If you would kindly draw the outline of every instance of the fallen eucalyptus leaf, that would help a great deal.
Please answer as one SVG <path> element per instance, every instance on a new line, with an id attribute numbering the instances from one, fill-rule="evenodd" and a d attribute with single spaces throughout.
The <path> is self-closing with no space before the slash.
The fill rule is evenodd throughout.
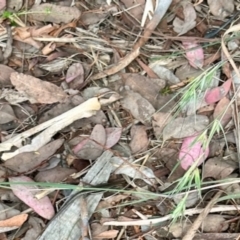
<path id="1" fill-rule="evenodd" d="M 181 148 L 179 154 L 179 160 L 182 167 L 182 168 L 186 170 L 194 164 L 196 164 L 196 167 L 202 164 L 203 161 L 207 158 L 209 153 L 209 149 L 208 146 L 205 150 L 202 146 L 203 144 L 204 143 L 199 140 L 198 141 L 198 136 L 191 136 L 193 137 L 188 137 L 183 140 Z"/>
<path id="2" fill-rule="evenodd" d="M 36 78 L 30 75 L 26 75 L 21 73 L 12 73 L 10 77 L 12 83 L 16 88 L 19 92 L 25 92 L 23 93 L 31 98 L 29 100 L 33 99 L 38 103 L 45 103 L 49 104 L 57 102 L 62 102 L 66 100 L 67 98 L 67 94 L 59 87 L 53 84 Z"/>
<path id="3" fill-rule="evenodd" d="M 179 117 L 170 121 L 164 129 L 163 132 L 163 139 L 166 140 L 172 138 L 183 138 L 187 137 L 192 136 L 197 133 L 202 131 L 205 130 L 209 123 L 209 121 L 208 117 L 201 115 L 193 115 L 183 118 Z"/>
<path id="4" fill-rule="evenodd" d="M 196 13 L 192 3 L 184 1 L 183 0 L 181 4 L 183 7 L 184 20 L 179 19 L 181 18 L 176 17 L 173 22 L 174 30 L 178 35 L 182 35 L 184 34 L 195 27 L 196 25 Z"/>
<path id="5" fill-rule="evenodd" d="M 9 177 L 10 186 L 15 195 L 20 199 L 26 204 L 31 207 L 34 211 L 42 217 L 49 220 L 53 217 L 55 213 L 54 209 L 50 200 L 46 195 L 45 197 L 38 200 L 34 195 L 40 191 L 37 186 L 31 185 L 26 185 L 20 184 L 20 182 L 33 183 L 35 182 L 31 180 L 31 179 L 25 176 L 19 176 L 17 177 Z M 18 183 L 19 181 L 19 184 L 11 184 L 12 183 Z"/>
<path id="6" fill-rule="evenodd" d="M 29 12 L 28 17 L 32 19 L 32 20 L 56 23 L 68 23 L 72 21 L 72 20 L 76 20 L 80 18 L 81 13 L 79 9 L 75 7 L 70 7 L 58 5 L 56 4 L 45 3 L 38 5 L 34 5 L 30 10 L 30 14 Z"/>

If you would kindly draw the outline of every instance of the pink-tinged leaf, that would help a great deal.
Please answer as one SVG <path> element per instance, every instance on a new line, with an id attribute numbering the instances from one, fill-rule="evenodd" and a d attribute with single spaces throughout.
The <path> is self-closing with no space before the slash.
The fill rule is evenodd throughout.
<path id="1" fill-rule="evenodd" d="M 74 151 L 72 152 L 76 154 L 78 152 L 88 143 L 89 139 L 87 138 L 88 139 L 84 139 L 81 141 L 75 146 L 74 147 L 72 150 Z"/>
<path id="2" fill-rule="evenodd" d="M 205 101 L 209 104 L 211 104 L 217 102 L 227 95 L 227 94 L 229 91 L 232 83 L 232 79 L 228 79 L 222 86 L 214 88 L 208 91 L 207 92 L 205 96 Z"/>
<path id="3" fill-rule="evenodd" d="M 199 137 L 197 136 L 191 136 L 193 137 L 188 137 L 183 140 L 180 152 L 179 153 L 179 160 L 182 167 L 182 168 L 186 170 L 195 163 L 196 165 L 197 166 L 201 165 L 204 160 L 208 157 L 209 152 L 209 148 L 205 149 L 203 149 L 202 144 L 201 142 L 196 140 Z M 197 165 L 195 162 L 197 161 Z"/>
<path id="4" fill-rule="evenodd" d="M 186 56 L 189 62 L 189 64 L 195 68 L 201 68 L 203 66 L 204 60 L 204 53 L 202 47 L 200 45 L 193 41 L 193 42 L 184 41 L 183 43 L 182 41 L 183 46 L 186 51 Z"/>
<path id="5" fill-rule="evenodd" d="M 84 80 L 84 71 L 83 67 L 81 63 L 75 63 L 71 65 L 68 70 L 66 76 L 66 82 L 68 83 L 72 81 L 77 78 L 78 82 L 82 83 Z"/>
<path id="6" fill-rule="evenodd" d="M 0 0 L 0 10 L 1 10 L 6 7 L 6 0 Z"/>
<path id="7" fill-rule="evenodd" d="M 122 132 L 122 128 L 106 128 L 107 139 L 105 145 L 106 148 L 110 148 L 114 146 L 119 140 L 121 136 Z"/>
<path id="8" fill-rule="evenodd" d="M 35 182 L 31 179 L 25 176 L 21 176 L 17 177 L 9 177 L 9 180 L 11 188 L 14 194 L 27 205 L 30 207 L 38 214 L 42 217 L 49 220 L 50 219 L 55 215 L 55 212 L 50 200 L 46 195 L 44 198 L 38 200 L 35 196 L 40 191 L 37 186 L 31 185 L 25 184 L 27 185 L 21 184 L 11 184 L 11 182 L 16 183 L 22 183 L 24 182 L 29 183 L 33 183 Z"/>
<path id="9" fill-rule="evenodd" d="M 75 146 L 73 147 L 73 151 L 79 158 L 84 159 L 89 159 L 94 160 L 102 154 L 106 141 L 106 133 L 105 129 L 101 124 L 97 124 L 93 129 L 91 134 L 90 137 L 81 141 Z"/>

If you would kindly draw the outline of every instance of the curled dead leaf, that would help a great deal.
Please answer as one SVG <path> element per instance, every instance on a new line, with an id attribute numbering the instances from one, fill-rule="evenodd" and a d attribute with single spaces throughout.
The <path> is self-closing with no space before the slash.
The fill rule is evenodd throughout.
<path id="1" fill-rule="evenodd" d="M 173 22 L 174 30 L 174 31 L 178 33 L 178 35 L 182 35 L 184 34 L 195 27 L 196 25 L 196 13 L 194 8 L 192 4 L 192 3 L 186 1 L 182 1 L 183 10 L 184 16 L 184 20 L 179 19 L 181 18 L 176 17 Z"/>

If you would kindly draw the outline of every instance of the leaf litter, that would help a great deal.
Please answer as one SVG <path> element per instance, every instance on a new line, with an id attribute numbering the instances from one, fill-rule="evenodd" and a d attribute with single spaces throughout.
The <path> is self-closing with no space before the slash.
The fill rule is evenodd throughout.
<path id="1" fill-rule="evenodd" d="M 0 0 L 0 18 L 2 24 L 0 30 L 0 154 L 1 158 L 0 175 L 0 194 L 2 214 L 0 221 L 0 230 L 2 239 L 12 239 L 14 235 L 19 239 L 90 239 L 121 239 L 133 238 L 150 239 L 172 239 L 171 237 L 183 239 L 208 239 L 206 234 L 211 233 L 211 239 L 234 239 L 239 231 L 236 216 L 240 194 L 239 177 L 239 75 L 238 43 L 236 32 L 238 21 L 239 2 L 234 0 L 209 1 L 150 0 L 132 1 L 40 1 L 10 1 Z M 232 29 L 226 31 L 232 23 Z"/>

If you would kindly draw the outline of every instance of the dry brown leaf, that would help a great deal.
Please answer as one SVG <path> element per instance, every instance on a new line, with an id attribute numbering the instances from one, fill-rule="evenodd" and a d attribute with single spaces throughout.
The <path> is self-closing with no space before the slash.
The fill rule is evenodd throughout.
<path id="1" fill-rule="evenodd" d="M 10 122 L 17 119 L 16 118 L 16 117 L 12 108 L 9 104 L 3 103 L 1 103 L 0 106 L 0 124 L 4 124 Z"/>
<path id="2" fill-rule="evenodd" d="M 234 10 L 234 0 L 217 0 L 219 1 L 213 0 L 208 0 L 209 7 L 211 12 L 213 15 L 221 18 L 225 18 L 225 17 L 230 15 Z"/>
<path id="3" fill-rule="evenodd" d="M 158 151 L 157 156 L 160 159 L 164 162 L 166 167 L 168 168 L 171 173 L 172 174 L 168 177 L 168 181 L 172 182 L 179 179 L 180 178 L 185 174 L 185 170 L 178 164 L 178 153 L 175 149 L 167 148 L 163 148 Z"/>
<path id="4" fill-rule="evenodd" d="M 105 131 L 106 129 L 107 140 L 106 138 L 105 148 L 107 149 L 112 147 L 119 141 L 122 134 L 122 128 L 106 128 Z"/>
<path id="5" fill-rule="evenodd" d="M 0 239 L 3 240 L 8 240 L 8 238 L 6 232 L 8 231 L 3 230 L 2 234 L 1 232 L 0 235 Z M 14 230 L 14 229 L 15 228 L 11 229 Z M 6 229 L 5 227 L 4 229 Z M 2 229 L 1 228 L 1 230 L 2 230 Z"/>
<path id="6" fill-rule="evenodd" d="M 9 206 L 5 205 L 4 203 L 0 203 L 0 212 L 1 210 L 0 220 L 4 220 L 9 219 L 20 214 L 21 212 L 18 210 Z M 13 202 L 16 201 L 16 196 L 15 198 L 9 197 L 11 198 L 6 198 L 6 200 L 12 200 Z M 2 196 L 2 195 L 7 194 L 1 191 L 1 198 Z M 3 197 L 2 199 L 4 199 Z"/>
<path id="7" fill-rule="evenodd" d="M 71 89 L 76 89 L 81 90 L 81 89 L 84 85 L 84 69 L 81 63 L 74 63 L 68 68 L 66 76 L 66 81 Z"/>
<path id="8" fill-rule="evenodd" d="M 182 236 L 184 236 L 190 228 L 192 226 L 192 222 L 188 221 L 183 221 L 185 222 L 178 222 L 171 224 L 168 231 L 176 238 L 182 238 Z"/>
<path id="9" fill-rule="evenodd" d="M 131 129 L 131 138 L 130 147 L 133 154 L 140 153 L 146 151 L 149 143 L 149 140 L 147 135 L 146 128 L 145 126 L 138 126 L 134 125 Z"/>
<path id="10" fill-rule="evenodd" d="M 199 69 L 196 69 L 189 65 L 191 64 L 188 63 L 186 63 L 182 65 L 178 68 L 177 69 L 175 73 L 175 74 L 178 78 L 182 80 L 189 79 L 197 77 L 201 74 L 203 73 L 203 71 Z"/>
<path id="11" fill-rule="evenodd" d="M 90 139 L 85 139 L 78 144 L 73 148 L 73 152 L 81 159 L 89 159 L 94 160 L 100 156 L 102 154 L 103 150 L 103 146 L 105 146 L 106 140 L 106 132 L 103 126 L 99 124 L 97 124 L 93 129 L 93 130 L 89 138 Z"/>
<path id="12" fill-rule="evenodd" d="M 33 39 L 33 37 L 38 37 L 43 35 L 44 34 L 46 35 L 58 27 L 54 26 L 53 26 L 50 24 L 47 25 L 39 28 L 35 27 L 16 27 L 15 30 L 14 39 L 20 41 L 24 43 L 27 43 L 37 48 L 38 49 L 42 48 L 43 44 Z M 41 52 L 46 51 L 46 45 L 42 50 L 43 51 Z"/>
<path id="13" fill-rule="evenodd" d="M 121 101 L 122 107 L 127 110 L 129 110 L 134 117 L 142 123 L 145 124 L 149 124 L 150 122 L 151 117 L 155 112 L 155 110 L 153 106 L 144 98 L 139 94 L 130 90 L 129 91 L 125 91 L 121 94 L 123 98 Z"/>
<path id="14" fill-rule="evenodd" d="M 231 183 L 228 185 L 224 185 L 220 188 L 227 194 L 225 195 L 230 195 L 239 194 L 240 192 L 240 187 L 239 183 Z M 235 173 L 232 174 L 228 176 L 229 180 L 231 178 L 236 178 L 239 176 Z M 238 204 L 240 204 L 240 199 L 238 198 L 233 200 Z"/>
<path id="15" fill-rule="evenodd" d="M 31 37 L 36 37 L 48 34 L 57 29 L 60 26 L 56 25 L 48 24 L 49 25 L 45 25 L 41 27 L 30 27 L 29 30 L 31 34 Z"/>
<path id="16" fill-rule="evenodd" d="M 67 160 L 68 165 L 72 165 L 74 169 L 76 169 L 77 172 L 83 172 L 81 171 L 88 169 L 86 168 L 90 166 L 90 162 L 87 160 L 74 159 L 74 157 L 75 156 L 69 155 Z M 71 156 L 72 156 L 73 159 L 71 159 Z"/>
<path id="17" fill-rule="evenodd" d="M 0 227 L 18 227 L 22 226 L 23 223 L 27 220 L 28 216 L 28 214 L 21 214 L 16 216 L 15 216 L 5 220 L 0 221 Z"/>
<path id="18" fill-rule="evenodd" d="M 171 119 L 171 114 L 169 113 L 160 112 L 156 112 L 153 116 L 152 123 L 153 128 L 155 137 L 158 138 L 160 138 L 162 136 L 164 127 L 168 124 L 170 119 Z"/>
<path id="19" fill-rule="evenodd" d="M 30 102 L 35 100 L 33 99 L 30 100 L 30 98 L 22 92 L 23 93 L 18 92 L 13 89 L 4 88 L 2 92 L 0 89 L 0 98 L 3 98 L 11 104 L 13 105 L 15 104 L 24 102 L 29 100 Z"/>
<path id="20" fill-rule="evenodd" d="M 227 137 L 226 135 L 226 139 L 224 138 L 225 139 L 220 139 L 218 140 L 212 139 L 209 146 L 209 157 L 213 157 L 218 156 L 223 153 L 223 150 L 226 144 L 226 141 L 229 142 Z"/>
<path id="21" fill-rule="evenodd" d="M 158 77 L 150 67 L 143 62 L 138 58 L 136 58 L 136 60 L 141 67 L 147 74 L 148 77 L 151 78 L 158 78 Z"/>
<path id="22" fill-rule="evenodd" d="M 17 121 L 13 121 L 3 124 L 1 124 L 1 130 L 4 131 L 2 130 L 7 131 L 12 130 L 17 128 L 18 126 L 19 128 L 19 123 L 18 125 Z"/>
<path id="23" fill-rule="evenodd" d="M 238 168 L 238 164 L 236 162 L 229 160 L 228 161 L 224 160 L 220 157 L 214 157 L 216 158 L 211 158 L 207 160 L 207 161 L 203 166 L 203 179 L 209 177 L 216 179 L 223 179 L 229 176 L 234 170 Z"/>
<path id="24" fill-rule="evenodd" d="M 138 93 L 147 100 L 148 100 L 156 109 L 158 104 L 157 102 L 157 98 L 161 90 L 165 87 L 166 83 L 165 80 L 159 79 L 153 79 L 142 76 L 138 74 L 130 73 L 125 73 L 127 74 L 122 74 L 122 77 L 125 84 L 125 86 L 129 86 L 133 91 Z"/>
<path id="25" fill-rule="evenodd" d="M 193 115 L 183 118 L 179 117 L 174 119 L 170 121 L 164 129 L 163 132 L 163 139 L 166 140 L 172 138 L 183 138 L 191 136 L 206 129 L 209 123 L 209 121 L 208 117 L 201 115 Z"/>
<path id="26" fill-rule="evenodd" d="M 127 10 L 127 13 L 123 13 L 123 21 L 132 26 L 133 23 L 139 23 L 139 25 L 140 25 L 146 2 L 145 0 L 139 0 L 133 1 L 125 0 L 121 0 L 121 1 L 125 6 Z M 130 19 L 131 17 L 131 21 Z"/>
<path id="27" fill-rule="evenodd" d="M 231 119 L 232 117 L 232 109 L 230 105 L 230 101 L 226 96 L 219 101 L 214 110 L 214 114 L 213 115 L 214 119 L 219 119 L 221 123 L 221 124 L 224 128 Z"/>
<path id="28" fill-rule="evenodd" d="M 20 73 L 12 73 L 10 77 L 12 83 L 16 88 L 19 92 L 23 92 L 27 95 L 32 99 L 32 98 L 38 103 L 42 103 L 51 104 L 57 102 L 64 102 L 67 98 L 67 94 L 59 87 L 53 84 L 33 77 L 34 76 L 27 75 Z"/>
<path id="29" fill-rule="evenodd" d="M 182 1 L 183 10 L 184 16 L 184 21 L 177 17 L 173 20 L 174 31 L 178 33 L 178 35 L 182 35 L 184 34 L 195 27 L 196 25 L 196 13 L 194 8 L 192 4 L 192 3 L 186 1 Z"/>
<path id="30" fill-rule="evenodd" d="M 108 239 L 111 238 L 116 238 L 119 232 L 118 230 L 107 230 L 109 231 L 105 231 L 93 237 L 97 239 L 100 238 Z"/>
<path id="31" fill-rule="evenodd" d="M 70 7 L 53 4 L 47 3 L 43 3 L 45 4 L 35 5 L 30 9 L 30 13 L 27 15 L 33 20 L 56 23 L 68 23 L 75 19 L 79 19 L 81 14 L 80 10 L 78 8 L 74 7 Z"/>
<path id="32" fill-rule="evenodd" d="M 30 28 L 31 27 L 16 27 L 15 30 L 15 35 L 17 35 L 23 40 L 27 38 L 31 37 Z"/>
<path id="33" fill-rule="evenodd" d="M 27 172 L 34 169 L 35 168 L 40 165 L 43 161 L 47 159 L 56 152 L 57 149 L 63 144 L 64 140 L 63 139 L 60 139 L 53 141 L 39 149 L 37 152 L 29 152 L 21 153 L 15 156 L 4 163 L 4 166 L 14 171 L 21 173 Z"/>
<path id="34" fill-rule="evenodd" d="M 52 73 L 59 73 L 67 69 L 69 65 L 70 65 L 72 61 L 71 62 L 70 58 L 58 58 L 50 62 L 39 64 L 38 67 L 44 70 L 48 71 Z"/>
<path id="35" fill-rule="evenodd" d="M 208 105 L 208 103 L 206 103 L 205 98 L 206 93 L 204 92 L 200 93 L 199 93 L 196 98 L 189 99 L 189 100 L 182 108 L 182 112 L 189 116 L 190 115 L 196 114 L 197 110 L 202 109 Z"/>
<path id="36" fill-rule="evenodd" d="M 23 0 L 7 0 L 7 7 L 11 9 L 14 9 L 16 11 L 20 10 L 22 6 L 23 2 Z"/>
<path id="37" fill-rule="evenodd" d="M 112 157 L 110 161 L 110 162 L 112 165 L 112 172 L 114 172 L 114 174 L 123 174 L 129 176 L 130 178 L 137 179 L 141 179 L 147 183 L 153 185 L 151 184 L 155 184 L 156 180 L 156 177 L 153 172 L 149 167 L 143 166 L 132 165 L 128 160 L 118 157 Z"/>
<path id="38" fill-rule="evenodd" d="M 39 172 L 35 177 L 35 181 L 40 182 L 46 182 L 57 183 L 61 182 L 72 174 L 76 172 L 76 170 L 74 169 L 69 168 L 65 168 L 58 166 L 57 167 L 47 170 Z"/>
<path id="39" fill-rule="evenodd" d="M 83 24 L 87 26 L 90 25 L 95 24 L 101 21 L 107 17 L 108 15 L 108 13 L 102 11 L 96 12 L 97 11 L 92 12 L 90 11 L 86 11 L 88 12 L 83 12 L 81 16 L 80 20 Z"/>
<path id="40" fill-rule="evenodd" d="M 45 227 L 45 225 L 42 219 L 36 217 L 30 216 L 27 223 L 28 227 L 28 229 L 24 236 L 25 237 L 21 239 L 24 240 L 33 240 L 37 239 L 39 235 L 40 235 Z"/>
<path id="41" fill-rule="evenodd" d="M 225 220 L 223 216 L 215 214 L 209 214 L 209 215 L 205 217 L 201 227 L 202 231 L 207 232 L 205 233 L 210 233 L 223 232 L 227 230 L 229 226 L 229 223 Z"/>
<path id="42" fill-rule="evenodd" d="M 195 206 L 200 200 L 200 196 L 198 192 L 190 192 L 187 196 L 175 194 L 177 195 L 173 196 L 173 199 L 176 205 L 181 204 L 184 198 L 185 203 L 185 207 L 188 208 Z"/>
<path id="43" fill-rule="evenodd" d="M 98 240 L 97 239 L 97 238 L 95 239 L 94 236 L 98 236 L 97 235 L 108 230 L 108 226 L 103 226 L 103 225 L 99 223 L 93 222 L 92 224 L 91 222 L 91 227 L 92 233 L 91 231 L 93 238 L 93 240 Z"/>
<path id="44" fill-rule="evenodd" d="M 56 30 L 51 33 L 51 36 L 56 37 L 60 36 L 59 35 L 64 29 L 69 28 L 73 28 L 75 29 L 77 25 L 76 23 L 78 22 L 76 21 L 68 23 L 65 25 L 61 26 Z"/>
<path id="45" fill-rule="evenodd" d="M 109 198 L 106 198 L 102 201 L 101 201 L 97 207 L 97 210 L 100 211 L 100 210 L 112 207 L 117 203 L 119 203 L 125 199 L 129 197 L 129 195 L 125 194 L 126 195 L 122 194 L 116 194 L 118 195 L 114 195 L 107 197 Z"/>
<path id="46" fill-rule="evenodd" d="M 1 189 L 0 194 L 0 198 L 2 202 L 4 201 L 13 202 L 17 202 L 18 200 L 18 198 L 13 194 L 12 190 L 8 189 Z M 0 212 L 1 210 L 2 212 L 0 219 L 6 219 L 6 218 L 2 216 L 9 212 L 10 211 L 5 212 L 7 211 L 3 211 L 2 210 L 2 205 L 4 204 L 0 204 Z M 4 178 L 0 178 L 1 182 L 7 181 L 6 180 L 5 176 Z M 18 213 L 8 217 L 8 218 L 16 215 L 20 213 L 20 211 L 18 211 Z M 10 208 L 12 209 L 10 210 L 8 206 L 5 207 L 9 209 L 7 210 L 13 211 L 14 209 Z M 8 173 L 7 172 L 3 175 L 6 176 Z M 17 211 L 16 209 L 15 211 Z"/>
<path id="47" fill-rule="evenodd" d="M 180 83 L 180 81 L 178 77 L 176 77 L 174 73 L 170 70 L 165 67 L 160 65 L 156 63 L 153 63 L 148 66 L 157 74 L 160 79 L 162 79 L 166 80 L 166 82 L 170 85 L 174 85 Z"/>
<path id="48" fill-rule="evenodd" d="M 12 82 L 11 84 L 10 77 L 11 73 L 13 73 L 16 71 L 11 68 L 5 65 L 1 64 L 0 65 L 0 87 L 12 86 Z"/>
<path id="49" fill-rule="evenodd" d="M 47 55 L 54 51 L 55 50 L 57 46 L 56 43 L 50 42 L 52 43 L 48 43 L 42 50 L 43 55 Z"/>
<path id="50" fill-rule="evenodd" d="M 59 154 L 58 156 L 55 156 L 55 155 L 51 157 L 50 160 L 49 159 L 47 163 L 45 163 L 38 168 L 38 171 L 43 171 L 51 169 L 56 167 L 61 161 Z"/>
<path id="51" fill-rule="evenodd" d="M 41 49 L 43 46 L 44 45 L 40 42 L 36 41 L 32 38 L 31 37 L 23 39 L 18 36 L 19 35 L 14 35 L 14 40 L 19 41 L 23 43 L 29 44 L 30 45 L 36 48 L 37 49 Z"/>

